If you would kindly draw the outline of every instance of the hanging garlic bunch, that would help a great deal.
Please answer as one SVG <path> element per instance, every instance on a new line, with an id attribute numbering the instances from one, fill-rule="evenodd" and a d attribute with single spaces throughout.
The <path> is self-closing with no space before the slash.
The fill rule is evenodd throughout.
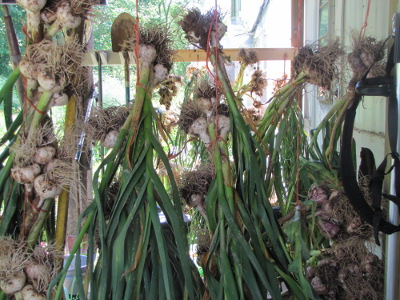
<path id="1" fill-rule="evenodd" d="M 231 128 L 229 112 L 229 108 L 224 104 L 220 104 L 216 107 L 217 103 L 216 98 L 216 92 L 215 85 L 210 83 L 210 78 L 207 76 L 199 79 L 199 84 L 193 89 L 193 96 L 194 100 L 182 104 L 179 124 L 181 125 L 181 129 L 190 134 L 195 136 L 199 136 L 207 147 L 211 141 L 208 130 L 209 124 L 217 125 L 218 135 L 224 139 L 227 139 L 229 133 Z"/>
<path id="2" fill-rule="evenodd" d="M 63 0 L 51 4 L 45 7 L 41 12 L 41 20 L 45 23 L 46 27 L 46 32 L 45 34 L 46 38 L 50 38 L 60 31 L 64 29 L 72 29 L 77 27 L 89 16 L 91 12 L 92 6 L 98 3 L 97 1 L 93 0 L 84 1 L 72 0 Z"/>
<path id="3" fill-rule="evenodd" d="M 209 164 L 204 164 L 192 171 L 184 172 L 181 177 L 180 182 L 180 193 L 182 197 L 190 207 L 197 208 L 202 215 L 206 218 L 205 203 L 205 196 L 212 181 L 215 175 L 214 174 L 215 172 L 213 166 Z"/>
<path id="4" fill-rule="evenodd" d="M 32 299 L 27 296 L 31 296 L 38 297 L 33 299 L 45 299 L 45 295 L 49 287 L 50 283 L 54 278 L 57 274 L 56 261 L 62 259 L 64 255 L 62 251 L 56 249 L 55 245 L 49 245 L 45 247 L 38 245 L 29 251 L 29 259 L 26 261 L 24 270 L 27 276 L 27 280 L 28 284 L 23 288 L 22 293 L 25 299 Z"/>
<path id="5" fill-rule="evenodd" d="M 23 184 L 28 191 L 31 191 L 36 177 L 43 172 L 42 171 L 45 164 L 52 160 L 56 154 L 55 144 L 56 140 L 51 125 L 48 123 L 33 132 L 26 138 L 21 136 L 20 141 L 12 146 L 11 149 L 15 154 L 14 166 L 11 170 L 11 175 L 18 183 Z"/>
<path id="6" fill-rule="evenodd" d="M 195 8 L 196 9 L 189 10 L 183 19 L 178 23 L 182 28 L 186 34 L 188 41 L 196 45 L 205 50 L 207 50 L 208 38 L 210 24 L 213 24 L 211 28 L 210 35 L 210 40 L 209 42 L 211 47 L 219 47 L 219 43 L 222 38 L 226 32 L 227 28 L 225 24 L 221 21 L 219 13 L 213 10 L 211 10 L 204 15 L 202 15 L 199 9 Z M 212 22 L 216 16 L 218 22 Z"/>
<path id="7" fill-rule="evenodd" d="M 252 50 L 248 50 L 241 48 L 238 54 L 239 64 L 240 62 L 240 68 L 237 76 L 233 86 L 234 91 L 237 91 L 242 87 L 245 71 L 248 66 L 258 63 L 258 58 L 256 52 Z"/>
<path id="8" fill-rule="evenodd" d="M 130 107 L 124 106 L 116 107 L 114 106 L 103 109 L 99 107 L 93 108 L 88 122 L 86 131 L 89 138 L 94 141 L 100 141 L 102 146 L 108 148 L 112 148 L 117 140 L 120 129 L 123 125 L 129 114 Z"/>
<path id="9" fill-rule="evenodd" d="M 84 82 L 76 87 L 72 88 L 72 78 L 78 74 L 83 73 L 81 63 L 83 52 L 83 47 L 76 42 L 72 42 L 60 45 L 52 41 L 44 40 L 39 43 L 27 46 L 25 57 L 20 62 L 19 67 L 22 75 L 28 79 L 28 97 L 36 101 L 37 98 L 32 95 L 37 92 L 42 92 L 39 98 L 47 100 L 43 104 L 47 109 L 53 106 L 62 106 L 68 103 L 69 96 L 79 93 L 80 87 Z"/>
<path id="10" fill-rule="evenodd" d="M 11 170 L 11 176 L 19 183 L 24 185 L 26 190 L 35 193 L 39 200 L 35 207 L 40 208 L 45 199 L 56 198 L 61 192 L 64 186 L 70 186 L 74 184 L 75 173 L 74 166 L 72 162 L 75 154 L 75 141 L 72 134 L 65 134 L 63 138 L 58 145 L 52 126 L 48 122 L 34 131 L 26 138 L 21 137 L 19 144 L 10 147 L 15 154 L 14 166 Z"/>
<path id="11" fill-rule="evenodd" d="M 193 92 L 193 96 L 195 100 L 200 106 L 207 117 L 207 123 L 215 125 L 217 130 L 217 134 L 225 140 L 226 140 L 231 129 L 231 124 L 228 106 L 224 103 L 220 103 L 222 99 L 219 94 L 217 102 L 217 94 L 215 84 L 213 79 L 209 76 L 205 76 L 200 78 L 198 84 Z"/>
<path id="12" fill-rule="evenodd" d="M 57 275 L 56 264 L 57 259 L 63 258 L 63 252 L 58 250 L 53 246 L 49 246 L 43 247 L 39 245 L 32 249 L 26 246 L 24 242 L 15 240 L 3 235 L 0 239 L 0 287 L 3 292 L 8 295 L 14 295 L 16 299 L 29 300 L 42 300 L 46 299 L 45 295 L 48 290 L 51 281 Z"/>
<path id="13" fill-rule="evenodd" d="M 177 95 L 178 89 L 178 88 L 177 84 L 181 84 L 183 79 L 179 76 L 169 75 L 166 81 L 161 82 L 160 87 L 158 91 L 158 93 L 160 96 L 160 104 L 165 106 L 166 110 L 169 110 L 170 106 L 171 106 L 172 98 Z"/>
<path id="14" fill-rule="evenodd" d="M 197 102 L 193 101 L 188 101 L 182 104 L 178 124 L 182 130 L 186 133 L 191 135 L 200 137 L 200 138 L 207 147 L 211 143 L 211 139 L 208 130 L 207 115 L 203 111 L 201 106 Z"/>
<path id="15" fill-rule="evenodd" d="M 28 258 L 26 254 L 24 244 L 3 235 L 0 239 L 0 288 L 5 294 L 10 295 L 14 294 L 20 291 L 24 286 L 26 282 L 26 276 L 24 272 L 24 265 Z"/>

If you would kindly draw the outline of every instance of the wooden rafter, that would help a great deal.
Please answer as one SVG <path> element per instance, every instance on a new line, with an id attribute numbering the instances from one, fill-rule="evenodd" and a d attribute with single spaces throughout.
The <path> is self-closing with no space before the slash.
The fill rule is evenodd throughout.
<path id="1" fill-rule="evenodd" d="M 98 53 L 102 60 L 102 65 L 123 65 L 124 61 L 123 52 L 113 52 L 110 50 L 105 50 L 103 51 L 92 51 L 85 54 L 84 61 L 84 65 L 91 66 L 99 65 L 96 58 L 96 53 Z M 259 61 L 274 60 L 292 60 L 295 54 L 296 50 L 295 48 L 252 48 L 251 50 L 256 51 Z M 183 49 L 177 50 L 177 54 L 175 60 L 177 62 L 189 62 L 206 61 L 206 54 L 203 50 L 197 49 Z M 223 51 L 225 55 L 229 56 L 231 61 L 237 61 L 238 59 L 239 47 L 234 49 L 224 49 Z M 133 56 L 129 61 L 134 62 Z"/>

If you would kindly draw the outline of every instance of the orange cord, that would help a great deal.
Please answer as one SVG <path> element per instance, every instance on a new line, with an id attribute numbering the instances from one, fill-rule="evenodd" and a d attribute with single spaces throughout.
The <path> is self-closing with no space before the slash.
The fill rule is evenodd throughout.
<path id="1" fill-rule="evenodd" d="M 27 100 L 30 105 L 34 108 L 34 110 L 41 114 L 45 115 L 46 113 L 47 112 L 38 109 L 37 106 L 35 106 L 31 100 L 25 95 L 24 98 L 24 100 Z"/>
<path id="2" fill-rule="evenodd" d="M 216 84 L 215 88 L 216 92 L 215 108 L 216 116 L 215 122 L 216 128 L 216 135 L 215 140 L 211 142 L 209 147 L 210 149 L 214 143 L 219 139 L 223 141 L 225 140 L 219 135 L 218 130 L 218 120 L 219 116 L 218 112 L 219 100 L 219 87 L 222 85 L 218 78 L 218 73 L 219 51 L 219 43 L 218 20 L 218 9 L 217 0 L 215 0 L 215 4 L 214 15 L 212 20 L 208 31 L 206 51 L 206 68 L 211 75 L 214 79 Z M 210 44 L 211 38 L 211 34 L 214 22 L 215 24 L 215 31 L 216 35 L 215 37 L 216 43 L 214 48 L 215 58 L 215 76 L 209 67 L 209 58 L 211 54 Z"/>
<path id="3" fill-rule="evenodd" d="M 364 23 L 360 31 L 360 37 L 363 37 L 365 35 L 365 31 L 368 24 L 367 22 L 368 20 L 370 8 L 371 0 L 368 0 L 366 15 Z"/>

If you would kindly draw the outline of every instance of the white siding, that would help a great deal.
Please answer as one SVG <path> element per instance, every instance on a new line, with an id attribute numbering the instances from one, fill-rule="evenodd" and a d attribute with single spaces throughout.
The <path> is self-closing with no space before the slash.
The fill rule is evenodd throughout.
<path id="1" fill-rule="evenodd" d="M 360 146 L 369 147 L 374 153 L 377 161 L 382 160 L 387 150 L 385 150 L 386 114 L 386 100 L 378 97 L 366 97 L 363 104 L 358 107 L 355 125 L 356 129 L 354 136 L 359 153 Z M 368 0 L 354 0 L 350 1 L 340 0 L 334 1 L 334 17 L 332 23 L 334 36 L 339 38 L 346 51 L 351 51 L 352 41 L 352 32 L 360 32 L 365 20 L 367 10 Z M 372 0 L 367 21 L 367 26 L 364 35 L 373 37 L 379 40 L 386 38 L 391 31 L 391 27 L 390 0 Z M 305 28 L 304 35 L 306 43 L 315 41 L 317 39 L 318 17 L 318 0 L 305 0 Z M 305 115 L 311 128 L 315 127 L 322 119 L 331 105 L 324 104 L 317 101 L 315 92 L 306 93 Z M 348 68 L 345 61 L 340 64 L 340 68 L 345 71 Z M 348 78 L 351 73 L 347 73 Z"/>

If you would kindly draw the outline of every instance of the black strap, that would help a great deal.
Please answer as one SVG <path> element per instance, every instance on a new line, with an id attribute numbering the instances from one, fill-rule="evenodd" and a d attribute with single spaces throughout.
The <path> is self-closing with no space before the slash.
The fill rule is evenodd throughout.
<path id="1" fill-rule="evenodd" d="M 359 176 L 359 180 L 364 177 L 368 177 L 369 178 L 376 170 L 375 160 L 374 156 L 372 152 L 369 148 L 363 147 L 361 147 L 360 155 Z"/>
<path id="2" fill-rule="evenodd" d="M 375 241 L 378 241 L 377 244 L 379 244 L 379 228 L 379 224 L 382 218 L 381 202 L 382 198 L 382 191 L 385 172 L 387 161 L 386 156 L 383 161 L 372 175 L 370 179 L 370 187 L 372 202 L 372 207 L 374 211 L 373 220 L 373 225 Z"/>
<path id="3" fill-rule="evenodd" d="M 385 193 L 382 193 L 382 196 L 391 201 L 395 204 L 399 206 L 400 206 L 400 197 Z"/>
<path id="4" fill-rule="evenodd" d="M 363 95 L 356 93 L 352 102 L 346 112 L 345 116 L 340 153 L 340 171 L 344 190 L 349 199 L 350 203 L 363 220 L 373 226 L 375 241 L 380 246 L 379 237 L 379 231 L 389 234 L 400 231 L 400 227 L 390 223 L 382 217 L 381 203 L 382 195 L 382 189 L 386 166 L 387 161 L 386 157 L 376 170 L 371 177 L 370 188 L 371 186 L 372 207 L 368 205 L 359 187 L 356 177 L 352 156 L 352 147 L 354 123 L 357 107 Z M 399 156 L 396 151 L 397 145 L 397 124 L 398 120 L 397 111 L 397 99 L 393 79 L 391 80 L 389 95 L 389 111 L 388 120 L 390 145 L 394 161 L 395 179 L 396 193 L 395 200 L 400 194 L 400 188 L 398 180 L 400 180 L 400 165 Z M 393 46 L 389 55 L 387 70 L 387 79 L 393 67 Z M 368 70 L 364 75 L 361 81 L 365 80 L 372 66 Z"/>

